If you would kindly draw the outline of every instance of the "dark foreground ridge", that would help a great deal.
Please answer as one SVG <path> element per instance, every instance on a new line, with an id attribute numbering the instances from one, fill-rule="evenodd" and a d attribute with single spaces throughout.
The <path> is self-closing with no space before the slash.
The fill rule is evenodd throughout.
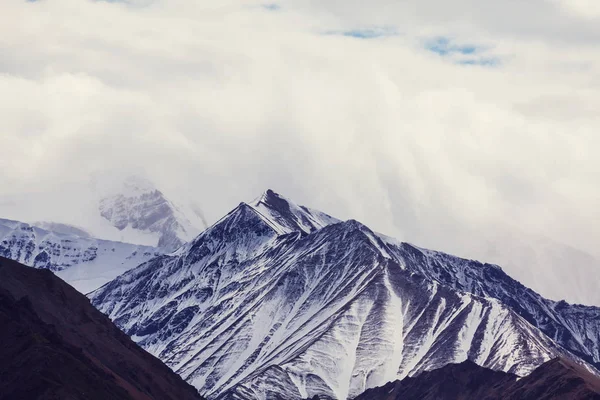
<path id="1" fill-rule="evenodd" d="M 0 256 L 0 399 L 22 400 L 35 399 L 50 399 L 73 400 L 81 399 L 190 400 L 202 399 L 195 389 L 184 381 L 156 358 L 138 346 L 105 316 L 94 308 L 86 297 L 48 271 L 30 268 Z"/>
<path id="2" fill-rule="evenodd" d="M 526 377 L 518 380 L 516 376 L 508 373 L 494 371 L 479 366 L 469 360 L 459 364 L 449 364 L 439 369 L 423 373 L 415 377 L 406 378 L 401 381 L 391 382 L 383 386 L 371 389 L 358 396 L 354 400 L 398 400 L 403 399 L 438 400 L 506 400 L 510 399 L 529 400 L 600 400 L 600 377 L 594 375 L 581 366 L 565 359 L 557 358 L 543 364 Z"/>

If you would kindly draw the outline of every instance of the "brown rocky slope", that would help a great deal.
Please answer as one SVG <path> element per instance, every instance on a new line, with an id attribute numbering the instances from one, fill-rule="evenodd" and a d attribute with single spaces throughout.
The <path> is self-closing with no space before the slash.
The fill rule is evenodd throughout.
<path id="1" fill-rule="evenodd" d="M 543 364 L 526 377 L 518 380 L 515 375 L 489 370 L 469 361 L 458 364 L 450 364 L 436 370 L 425 372 L 415 377 L 406 378 L 401 381 L 391 382 L 383 386 L 371 389 L 358 396 L 354 400 L 405 400 L 409 399 L 432 400 L 600 400 L 600 377 L 591 373 L 580 365 L 562 358 L 556 358 Z"/>
<path id="2" fill-rule="evenodd" d="M 184 381 L 156 358 L 138 346 L 105 316 L 94 308 L 86 297 L 47 270 L 37 270 L 0 257 L 0 399 L 22 400 L 35 399 L 44 400 L 48 399 L 75 400 L 83 399 L 146 400 L 198 400 L 202 399 L 195 389 Z"/>

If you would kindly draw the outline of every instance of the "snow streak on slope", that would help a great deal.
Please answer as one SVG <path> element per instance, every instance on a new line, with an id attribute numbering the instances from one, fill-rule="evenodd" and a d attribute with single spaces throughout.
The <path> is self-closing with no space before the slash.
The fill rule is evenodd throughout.
<path id="1" fill-rule="evenodd" d="M 382 237 L 395 258 L 401 263 L 409 266 L 427 278 L 449 287 L 479 295 L 498 299 L 535 326 L 539 327 L 546 335 L 590 363 L 600 366 L 600 308 L 591 306 L 572 305 L 562 301 L 558 302 L 546 299 L 505 274 L 500 267 L 471 260 L 466 260 L 443 253 L 418 248 L 414 246 Z"/>
<path id="2" fill-rule="evenodd" d="M 156 355 L 208 397 L 255 399 L 302 399 L 318 394 L 342 400 L 359 394 L 367 388 L 469 358 L 482 366 L 523 375 L 549 359 L 567 352 L 552 340 L 549 329 L 589 330 L 588 334 L 599 334 L 593 323 L 584 328 L 574 315 L 563 316 L 554 308 L 541 308 L 537 294 L 521 298 L 522 288 L 497 268 L 419 249 L 381 237 L 354 220 L 343 222 L 297 205 L 268 190 L 259 200 L 249 205 L 244 203 L 174 254 L 158 257 L 125 274 L 90 295 L 93 303 L 145 348 Z M 538 320 L 523 312 L 523 306 L 537 310 Z M 575 352 L 578 347 L 569 341 L 556 341 Z"/>
<path id="3" fill-rule="evenodd" d="M 303 206 L 299 206 L 287 199 L 269 189 L 261 196 L 250 204 L 271 226 L 278 234 L 294 232 L 300 232 L 304 234 L 308 234 L 326 226 L 340 221 L 326 214 Z"/>
<path id="4" fill-rule="evenodd" d="M 158 250 L 152 247 L 100 240 L 89 237 L 82 237 L 71 234 L 57 233 L 16 221 L 0 219 L 0 256 L 12 259 L 32 267 L 51 270 L 57 275 L 83 293 L 87 293 L 98 288 L 128 270 L 160 254 Z"/>

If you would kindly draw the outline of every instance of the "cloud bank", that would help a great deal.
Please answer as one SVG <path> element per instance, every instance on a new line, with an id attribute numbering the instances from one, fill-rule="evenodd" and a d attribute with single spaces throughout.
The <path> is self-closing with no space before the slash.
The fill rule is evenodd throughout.
<path id="1" fill-rule="evenodd" d="M 600 11 L 593 1 L 530 0 L 501 2 L 461 0 L 450 3 L 437 0 L 398 2 L 383 0 L 372 1 L 306 0 L 266 3 L 230 0 L 218 2 L 170 0 L 97 1 L 77 0 L 41 0 L 33 2 L 5 2 L 0 7 L 4 22 L 0 26 L 0 194 L 9 195 L 49 190 L 63 183 L 86 181 L 92 173 L 109 168 L 124 172 L 142 171 L 168 193 L 199 202 L 211 222 L 239 203 L 272 188 L 297 201 L 344 218 L 355 218 L 388 235 L 469 257 L 490 257 L 492 262 L 511 263 L 511 271 L 526 279 L 536 279 L 528 264 L 547 256 L 547 242 L 584 254 L 586 271 L 599 270 L 597 242 L 600 237 L 600 162 L 597 154 L 600 147 Z M 506 253 L 520 242 L 525 248 L 526 257 Z M 553 267 L 567 271 L 564 259 Z M 59 209 L 60 204 L 43 205 Z"/>

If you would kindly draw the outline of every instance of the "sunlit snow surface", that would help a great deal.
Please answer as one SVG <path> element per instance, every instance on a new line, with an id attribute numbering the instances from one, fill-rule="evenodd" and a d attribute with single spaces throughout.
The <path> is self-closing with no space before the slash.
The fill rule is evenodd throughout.
<path id="1" fill-rule="evenodd" d="M 84 237 L 72 234 L 54 232 L 17 221 L 0 219 L 0 255 L 15 260 L 32 267 L 49 269 L 82 293 L 87 293 L 98 288 L 128 270 L 160 254 L 156 248 L 152 247 L 96 239 L 88 236 Z"/>
<path id="2" fill-rule="evenodd" d="M 468 358 L 485 367 L 523 375 L 554 356 L 567 352 L 549 338 L 591 361 L 598 361 L 599 317 L 598 308 L 573 306 L 544 299 L 505 275 L 500 268 L 417 248 L 377 234 L 355 221 L 339 221 L 320 212 L 301 207 L 269 191 L 251 204 L 244 203 L 174 254 L 157 257 L 128 272 L 90 295 L 92 302 L 138 342 L 210 398 L 271 399 L 303 399 L 317 394 L 339 399 L 350 398 L 371 387 Z"/>

